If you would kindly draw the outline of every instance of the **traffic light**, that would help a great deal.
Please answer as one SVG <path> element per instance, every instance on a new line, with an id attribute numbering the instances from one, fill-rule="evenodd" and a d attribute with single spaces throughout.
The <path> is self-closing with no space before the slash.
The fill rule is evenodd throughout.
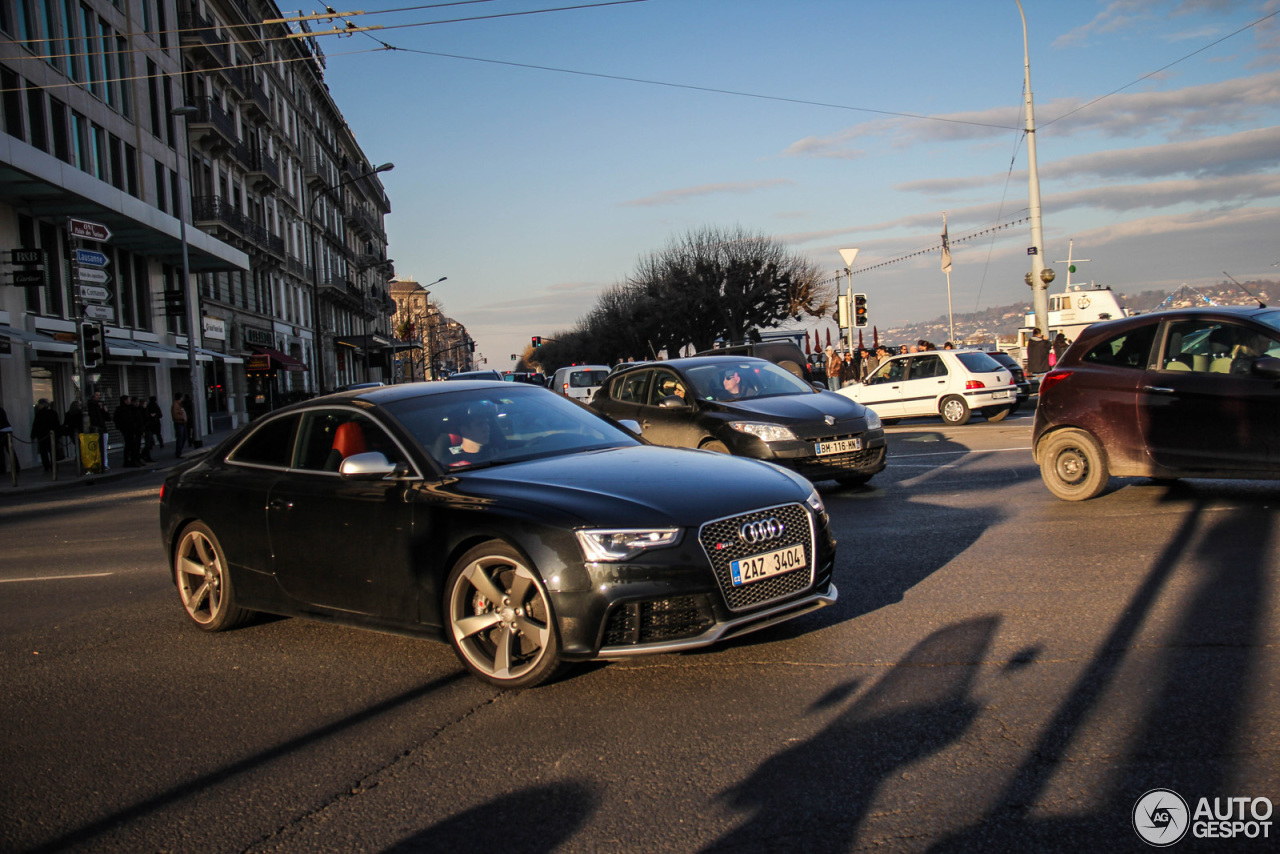
<path id="1" fill-rule="evenodd" d="M 102 360 L 103 356 L 103 327 L 97 322 L 83 321 L 80 326 L 81 364 L 83 368 L 88 369 L 97 368 Z"/>
<path id="2" fill-rule="evenodd" d="M 541 336 L 534 335 L 531 339 L 532 347 L 536 348 L 540 347 L 542 343 L 542 339 Z"/>
<path id="3" fill-rule="evenodd" d="M 865 294 L 854 294 L 854 325 L 857 327 L 864 327 L 868 325 L 868 319 L 867 298 Z"/>

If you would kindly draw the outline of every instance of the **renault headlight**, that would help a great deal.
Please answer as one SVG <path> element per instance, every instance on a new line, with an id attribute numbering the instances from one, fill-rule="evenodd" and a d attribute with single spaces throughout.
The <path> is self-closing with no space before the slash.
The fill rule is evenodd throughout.
<path id="1" fill-rule="evenodd" d="M 867 430 L 872 430 L 881 429 L 883 425 L 881 419 L 873 409 L 867 407 L 865 410 L 867 426 Z"/>
<path id="2" fill-rule="evenodd" d="M 793 441 L 798 441 L 798 437 L 787 427 L 775 424 L 755 422 L 735 421 L 728 425 L 733 429 L 756 437 L 766 442 Z"/>
<path id="3" fill-rule="evenodd" d="M 646 550 L 674 545 L 680 541 L 680 528 L 667 528 L 663 529 L 626 529 L 608 530 L 596 529 L 580 530 L 575 533 L 588 561 L 595 562 L 613 562 L 627 560 Z"/>

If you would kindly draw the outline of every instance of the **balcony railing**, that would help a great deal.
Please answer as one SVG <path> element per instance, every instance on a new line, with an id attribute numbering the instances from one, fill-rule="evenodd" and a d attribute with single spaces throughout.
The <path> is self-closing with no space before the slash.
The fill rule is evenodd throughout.
<path id="1" fill-rule="evenodd" d="M 203 47 L 215 61 L 218 67 L 224 68 L 230 64 L 230 55 L 226 45 L 226 40 L 217 33 L 212 22 L 202 17 L 195 11 L 187 11 L 179 14 L 179 25 L 181 32 L 180 42 L 187 47 Z"/>
<path id="2" fill-rule="evenodd" d="M 206 126 L 213 129 L 227 144 L 236 145 L 239 141 L 236 133 L 235 124 L 231 117 L 221 109 L 220 105 L 210 97 L 196 99 L 198 114 L 191 119 L 192 126 Z"/>

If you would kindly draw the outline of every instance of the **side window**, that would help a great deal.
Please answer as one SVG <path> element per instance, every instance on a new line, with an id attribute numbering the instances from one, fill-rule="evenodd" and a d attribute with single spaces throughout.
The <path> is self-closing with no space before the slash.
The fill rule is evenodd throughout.
<path id="1" fill-rule="evenodd" d="M 915 379 L 938 377 L 947 375 L 947 371 L 941 357 L 935 355 L 915 356 L 911 361 L 910 378 Z"/>
<path id="2" fill-rule="evenodd" d="M 1102 342 L 1095 346 L 1081 358 L 1084 363 L 1143 369 L 1147 367 L 1157 325 L 1152 322 Z"/>
<path id="3" fill-rule="evenodd" d="M 370 451 L 382 452 L 393 464 L 405 461 L 398 447 L 379 425 L 360 412 L 344 409 L 310 411 L 304 416 L 299 436 L 298 468 L 316 471 L 337 472 L 342 460 L 349 456 Z"/>
<path id="4" fill-rule="evenodd" d="M 906 371 L 907 359 L 897 359 L 889 362 L 877 371 L 877 377 L 883 376 L 885 382 L 899 382 L 904 378 Z"/>
<path id="5" fill-rule="evenodd" d="M 1251 368 L 1253 359 L 1265 354 L 1274 341 L 1243 326 L 1209 320 L 1189 320 L 1169 323 L 1165 349 L 1161 359 L 1161 369 L 1168 370 L 1220 374 L 1247 374 Z"/>
<path id="6" fill-rule="evenodd" d="M 642 371 L 620 378 L 619 382 L 617 399 L 624 402 L 644 404 L 647 399 L 647 392 L 653 371 Z"/>
<path id="7" fill-rule="evenodd" d="M 660 370 L 654 372 L 654 377 L 649 404 L 657 406 L 665 397 L 676 396 L 687 399 L 684 384 L 677 375 L 670 371 Z"/>
<path id="8" fill-rule="evenodd" d="M 291 467 L 294 442 L 300 416 L 293 415 L 267 420 L 251 433 L 229 454 L 228 459 L 233 462 L 284 468 Z"/>

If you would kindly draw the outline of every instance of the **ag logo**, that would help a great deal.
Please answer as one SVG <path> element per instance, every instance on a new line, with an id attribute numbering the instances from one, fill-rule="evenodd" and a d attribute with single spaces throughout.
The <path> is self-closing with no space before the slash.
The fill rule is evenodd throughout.
<path id="1" fill-rule="evenodd" d="M 1159 788 L 1148 791 L 1139 798 L 1133 809 L 1132 822 L 1135 830 L 1144 841 L 1156 847 L 1167 847 L 1181 840 L 1188 830 L 1190 817 L 1186 802 L 1175 791 Z"/>

